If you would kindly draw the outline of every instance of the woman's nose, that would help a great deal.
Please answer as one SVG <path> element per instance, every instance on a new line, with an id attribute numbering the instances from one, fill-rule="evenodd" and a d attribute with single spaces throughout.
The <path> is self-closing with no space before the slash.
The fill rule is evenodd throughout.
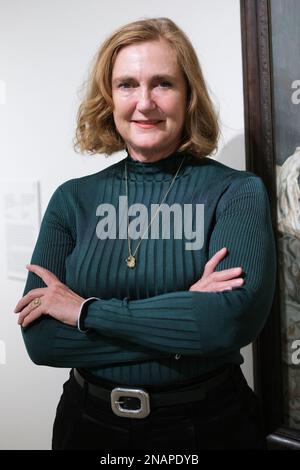
<path id="1" fill-rule="evenodd" d="M 142 89 L 138 97 L 138 99 L 136 107 L 138 111 L 145 112 L 149 110 L 149 111 L 155 109 L 156 105 L 154 100 L 153 99 L 151 94 L 151 90 L 147 89 Z"/>

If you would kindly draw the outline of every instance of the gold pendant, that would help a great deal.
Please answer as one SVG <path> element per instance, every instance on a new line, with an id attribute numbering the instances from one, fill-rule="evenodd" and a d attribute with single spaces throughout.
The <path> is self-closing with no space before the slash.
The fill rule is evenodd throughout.
<path id="1" fill-rule="evenodd" d="M 136 264 L 136 260 L 134 256 L 131 255 L 126 258 L 127 267 L 128 266 L 130 268 L 134 268 Z"/>

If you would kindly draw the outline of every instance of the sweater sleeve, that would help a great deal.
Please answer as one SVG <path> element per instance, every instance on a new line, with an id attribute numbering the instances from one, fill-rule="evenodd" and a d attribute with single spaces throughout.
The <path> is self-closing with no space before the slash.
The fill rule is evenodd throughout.
<path id="1" fill-rule="evenodd" d="M 59 367 L 84 367 L 89 368 L 124 363 L 140 362 L 144 360 L 155 359 L 169 355 L 131 342 L 125 339 L 108 337 L 99 331 L 91 331 L 84 335 L 75 327 L 64 324 L 49 316 L 42 316 L 25 328 L 21 328 L 23 337 L 27 351 L 32 361 L 37 364 Z M 65 265 L 67 257 L 73 250 L 75 246 L 75 228 L 70 216 L 66 202 L 66 196 L 60 186 L 54 193 L 49 203 L 43 219 L 37 242 L 30 262 L 44 267 L 52 272 L 64 283 L 66 282 L 66 270 Z M 46 286 L 36 274 L 29 272 L 23 296 L 33 289 Z"/>
<path id="2" fill-rule="evenodd" d="M 187 291 L 168 293 L 141 300 L 116 299 L 95 301 L 88 307 L 84 324 L 86 328 L 101 332 L 106 336 L 125 340 L 160 351 L 195 356 L 218 356 L 238 350 L 253 341 L 261 330 L 267 318 L 273 300 L 276 274 L 276 259 L 275 244 L 270 215 L 268 198 L 264 185 L 259 177 L 249 176 L 232 185 L 220 199 L 216 213 L 216 222 L 209 239 L 209 259 L 225 245 L 230 252 L 218 266 L 217 270 L 243 266 L 245 281 L 244 285 L 231 291 L 217 292 L 193 292 Z"/>

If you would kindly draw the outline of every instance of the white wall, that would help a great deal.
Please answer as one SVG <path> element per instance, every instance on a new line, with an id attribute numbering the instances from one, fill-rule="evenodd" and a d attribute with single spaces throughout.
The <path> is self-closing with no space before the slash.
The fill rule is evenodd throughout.
<path id="1" fill-rule="evenodd" d="M 42 213 L 44 212 L 50 196 L 58 184 L 73 177 L 95 172 L 117 160 L 120 156 L 109 159 L 78 156 L 72 149 L 79 90 L 91 60 L 102 40 L 115 28 L 129 21 L 146 16 L 168 16 L 186 31 L 197 51 L 214 100 L 219 109 L 223 133 L 218 157 L 222 162 L 242 170 L 245 164 L 244 143 L 241 48 L 239 0 L 150 0 L 109 0 L 0 0 L 0 79 L 6 83 L 6 104 L 0 104 L 0 132 L 1 180 L 39 180 L 41 184 Z M 23 291 L 24 282 L 7 279 L 5 265 L 4 228 L 0 218 L 0 294 L 1 304 L 0 327 L 0 341 L 5 341 L 7 358 L 6 365 L 0 365 L 0 449 L 50 449 L 51 428 L 62 385 L 69 371 L 34 366 L 27 357 L 13 310 Z M 244 373 L 252 386 L 252 359 L 249 347 L 245 355 Z"/>

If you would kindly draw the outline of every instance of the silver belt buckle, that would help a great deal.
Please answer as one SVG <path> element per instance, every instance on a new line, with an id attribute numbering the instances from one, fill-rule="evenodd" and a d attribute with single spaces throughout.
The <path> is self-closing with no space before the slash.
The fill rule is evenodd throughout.
<path id="1" fill-rule="evenodd" d="M 145 390 L 141 389 L 136 389 L 116 387 L 111 392 L 111 403 L 112 411 L 117 415 L 122 417 L 137 418 L 144 418 L 149 415 L 150 411 L 150 405 L 149 394 Z M 121 406 L 124 404 L 122 397 L 131 397 L 136 398 L 140 400 L 140 407 L 137 409 L 126 409 Z"/>

